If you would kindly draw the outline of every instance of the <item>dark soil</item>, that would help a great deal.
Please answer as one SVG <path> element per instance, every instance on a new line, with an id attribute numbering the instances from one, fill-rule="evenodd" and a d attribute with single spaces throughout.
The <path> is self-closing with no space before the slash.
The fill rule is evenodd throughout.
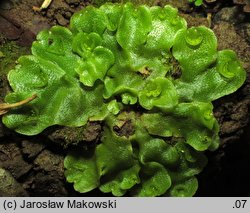
<path id="1" fill-rule="evenodd" d="M 199 189 L 195 196 L 250 196 L 250 172 L 250 132 L 249 117 L 250 95 L 250 22 L 249 14 L 245 10 L 246 4 L 240 4 L 236 1 L 230 0 L 218 0 L 213 3 L 207 3 L 198 9 L 188 4 L 188 0 L 159 0 L 157 1 L 149 1 L 153 4 L 163 5 L 168 3 L 178 8 L 181 14 L 187 21 L 189 26 L 205 25 L 210 26 L 217 36 L 219 45 L 217 49 L 233 49 L 238 55 L 248 74 L 245 84 L 235 93 L 214 102 L 214 113 L 219 122 L 221 142 L 220 148 L 214 152 L 207 152 L 208 165 L 198 177 L 199 181 Z M 85 127 L 72 129 L 70 128 L 54 127 L 47 130 L 41 135 L 34 137 L 26 137 L 15 133 L 5 128 L 0 121 L 0 176 L 5 178 L 0 179 L 0 196 L 82 196 L 74 191 L 71 184 L 67 184 L 64 177 L 63 160 L 66 153 L 65 148 L 78 144 L 96 144 L 100 137 L 101 123 L 90 123 Z M 42 0 L 0 0 L 0 103 L 3 102 L 3 98 L 9 89 L 5 73 L 14 66 L 14 62 L 21 54 L 28 53 L 32 42 L 39 31 L 57 24 L 67 26 L 70 18 L 73 13 L 88 5 L 91 1 L 75 0 L 69 0 L 53 1 L 49 8 L 40 12 L 33 11 L 32 6 L 41 6 Z M 126 124 L 124 128 L 117 130 L 118 134 L 125 135 L 132 131 L 130 125 Z M 98 189 L 83 196 L 110 196 L 101 194 Z M 211 22 L 207 17 L 211 16 Z"/>

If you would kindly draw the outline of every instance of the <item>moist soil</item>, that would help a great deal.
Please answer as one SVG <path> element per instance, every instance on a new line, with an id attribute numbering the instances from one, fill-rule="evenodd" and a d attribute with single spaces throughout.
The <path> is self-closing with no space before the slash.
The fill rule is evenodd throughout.
<path id="1" fill-rule="evenodd" d="M 178 8 L 180 13 L 187 21 L 189 26 L 205 25 L 214 31 L 218 39 L 218 49 L 232 49 L 237 53 L 247 73 L 247 79 L 243 86 L 235 93 L 220 99 L 214 102 L 214 113 L 220 125 L 220 135 L 221 141 L 219 149 L 214 152 L 205 152 L 209 162 L 206 167 L 198 177 L 199 183 L 199 188 L 195 196 L 250 196 L 250 172 L 250 127 L 249 122 L 250 88 L 250 14 L 248 10 L 250 4 L 248 0 L 244 1 L 229 0 L 205 1 L 201 7 L 196 7 L 185 0 L 169 0 L 141 1 L 137 0 L 136 2 L 148 3 L 162 6 L 170 4 Z M 30 137 L 23 136 L 5 128 L 0 121 L 0 196 L 112 196 L 108 194 L 103 194 L 97 190 L 84 194 L 75 192 L 72 185 L 67 183 L 64 177 L 63 159 L 68 150 L 77 144 L 86 145 L 98 143 L 101 133 L 102 127 L 101 123 L 89 123 L 84 127 L 74 128 L 54 126 L 38 136 Z M 10 90 L 6 77 L 7 72 L 14 66 L 17 58 L 21 55 L 29 53 L 31 45 L 39 31 L 49 28 L 54 25 L 68 26 L 69 20 L 73 13 L 91 4 L 98 5 L 106 1 L 62 0 L 54 0 L 47 9 L 40 11 L 34 11 L 33 6 L 39 7 L 43 1 L 39 0 L 0 0 L 0 103 L 3 102 L 3 98 Z M 132 131 L 129 124 L 124 126 L 122 134 L 128 134 Z"/>

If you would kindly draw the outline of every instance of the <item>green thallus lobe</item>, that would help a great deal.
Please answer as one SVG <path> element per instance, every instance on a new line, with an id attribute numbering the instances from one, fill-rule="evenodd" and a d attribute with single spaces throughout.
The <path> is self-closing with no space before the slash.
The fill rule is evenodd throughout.
<path id="1" fill-rule="evenodd" d="M 197 28 L 193 27 L 187 30 L 185 39 L 187 43 L 188 44 L 192 46 L 195 46 L 200 45 L 203 39 L 203 36 L 202 35 Z"/>
<path id="2" fill-rule="evenodd" d="M 201 6 L 203 2 L 203 0 L 189 0 L 189 2 L 194 2 L 195 6 Z"/>
<path id="3" fill-rule="evenodd" d="M 70 28 L 55 26 L 38 34 L 37 39 L 32 46 L 32 55 L 20 57 L 18 65 L 7 75 L 13 92 L 6 96 L 6 102 L 14 103 L 36 94 L 37 98 L 31 102 L 10 112 L 3 117 L 3 123 L 8 127 L 22 134 L 29 135 L 38 134 L 49 126 L 60 125 L 73 127 L 84 126 L 89 121 L 103 121 L 104 125 L 100 143 L 77 152 L 70 153 L 65 159 L 65 174 L 68 182 L 74 183 L 75 190 L 84 193 L 98 187 L 103 192 L 110 192 L 117 197 L 128 193 L 133 196 L 193 196 L 199 185 L 195 176 L 201 172 L 207 162 L 203 152 L 207 150 L 215 150 L 219 143 L 219 126 L 213 115 L 212 101 L 237 90 L 243 83 L 246 75 L 233 51 L 229 50 L 217 51 L 217 41 L 213 32 L 204 26 L 187 28 L 186 21 L 177 15 L 177 10 L 170 6 L 160 7 L 136 6 L 129 4 L 106 4 L 98 8 L 89 6 L 71 17 Z M 178 70 L 182 72 L 180 76 L 174 77 Z"/>

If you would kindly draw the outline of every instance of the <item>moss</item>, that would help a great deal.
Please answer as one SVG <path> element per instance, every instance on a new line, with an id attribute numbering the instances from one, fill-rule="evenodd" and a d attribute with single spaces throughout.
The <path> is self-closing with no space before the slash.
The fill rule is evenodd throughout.
<path id="1" fill-rule="evenodd" d="M 2 36 L 0 34 L 0 78 L 7 73 L 10 69 L 14 68 L 16 60 L 22 55 L 27 54 L 31 51 L 27 48 L 17 45 L 15 41 L 9 41 Z"/>
<path id="2" fill-rule="evenodd" d="M 27 194 L 24 190 L 19 183 L 16 182 L 16 181 L 11 174 L 2 168 L 0 166 L 0 195 L 3 196 L 9 197 L 10 196 L 27 196 Z"/>

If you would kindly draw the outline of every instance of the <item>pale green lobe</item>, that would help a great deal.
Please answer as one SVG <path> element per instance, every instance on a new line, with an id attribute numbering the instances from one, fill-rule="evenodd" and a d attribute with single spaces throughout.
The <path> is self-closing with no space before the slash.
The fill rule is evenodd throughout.
<path id="1" fill-rule="evenodd" d="M 233 51 L 229 50 L 223 50 L 218 52 L 218 56 L 216 66 L 208 69 L 203 73 L 197 76 L 192 82 L 175 81 L 178 94 L 182 100 L 187 101 L 203 101 L 201 102 L 209 101 L 213 101 L 219 98 L 234 92 L 244 83 L 246 77 L 246 73 L 242 67 L 236 55 Z"/>
<path id="2" fill-rule="evenodd" d="M 197 6 L 197 7 L 202 5 L 203 1 L 204 0 L 189 0 L 189 2 L 194 2 L 195 6 Z"/>
<path id="3" fill-rule="evenodd" d="M 88 155 L 89 154 L 85 151 L 85 157 L 83 157 L 84 155 L 84 151 L 81 156 L 78 156 L 74 154 L 70 155 L 67 156 L 64 161 L 64 166 L 67 170 L 65 171 L 65 175 L 68 182 L 70 183 L 74 183 L 74 187 L 76 191 L 83 193 L 90 191 L 96 188 L 100 184 L 99 181 L 99 176 L 95 162 L 94 157 L 95 156 L 90 156 L 86 157 L 86 155 Z"/>
<path id="4" fill-rule="evenodd" d="M 186 138 L 186 142 L 190 145 L 196 150 L 203 151 L 211 147 L 213 143 L 214 138 L 218 133 L 218 127 L 217 129 L 218 124 L 216 120 L 212 114 L 212 108 L 213 110 L 212 104 L 205 103 L 199 102 L 201 103 L 192 102 L 194 103 L 185 103 L 179 104 L 174 113 L 177 118 L 182 117 L 185 122 L 181 124 L 176 123 L 181 135 Z"/>
<path id="5" fill-rule="evenodd" d="M 82 32 L 89 33 L 93 33 L 91 32 L 97 33 L 100 35 L 103 33 L 107 26 L 108 22 L 108 20 L 105 14 L 102 10 L 89 6 L 89 7 L 74 14 L 71 18 L 70 22 L 70 26 L 71 30 L 75 33 Z"/>
<path id="6" fill-rule="evenodd" d="M 123 10 L 123 7 L 120 5 L 109 4 L 105 4 L 101 6 L 100 9 L 101 10 L 104 12 L 106 16 L 108 21 L 107 28 L 107 29 L 111 31 L 115 31 L 117 29 L 119 21 L 120 18 Z"/>
<path id="7" fill-rule="evenodd" d="M 173 111 L 173 115 L 166 115 L 159 113 L 151 113 L 149 114 L 145 113 L 142 117 L 142 123 L 146 128 L 150 134 L 154 135 L 158 135 L 164 137 L 168 137 L 172 136 L 177 137 L 182 137 L 186 138 L 186 142 L 192 146 L 196 150 L 202 151 L 214 146 L 213 141 L 218 133 L 218 124 L 216 120 L 212 115 L 212 105 L 205 103 L 197 103 L 182 103 L 178 105 Z M 182 120 L 182 122 L 178 121 Z"/>
<path id="8" fill-rule="evenodd" d="M 87 58 L 79 63 L 79 67 L 76 70 L 80 77 L 80 80 L 84 85 L 89 86 L 93 86 L 96 80 L 101 79 L 99 80 L 104 80 L 105 75 L 108 70 L 112 65 L 114 62 L 114 58 L 113 53 L 109 50 L 101 46 L 99 46 L 94 49 L 92 53 L 89 53 Z"/>
<path id="9" fill-rule="evenodd" d="M 173 109 L 173 107 L 177 105 L 178 103 L 178 98 L 177 93 L 171 81 L 165 78 L 157 78 L 155 79 L 147 82 L 144 88 L 139 94 L 139 102 L 141 106 L 148 110 L 150 110 L 155 107 L 160 109 L 163 111 L 167 111 Z"/>
<path id="10" fill-rule="evenodd" d="M 55 63 L 69 75 L 74 76 L 76 76 L 75 70 L 77 66 L 78 61 L 80 58 L 76 55 L 72 53 L 72 43 L 73 37 L 72 33 L 69 29 L 59 26 L 55 26 L 51 28 L 52 29 L 41 31 L 37 36 L 37 41 L 34 41 L 32 45 L 32 54 L 36 56 L 40 57 L 46 60 L 51 61 Z"/>
<path id="11" fill-rule="evenodd" d="M 163 194 L 170 188 L 171 184 L 171 179 L 167 171 L 161 164 L 154 162 L 150 162 L 143 166 L 141 170 L 142 182 L 142 183 L 139 187 L 134 189 L 133 194 L 133 195 L 143 197 L 152 197 L 159 196 Z"/>
<path id="12" fill-rule="evenodd" d="M 195 3 L 196 6 L 198 6 L 202 5 L 203 1 L 204 0 L 196 0 Z"/>
<path id="13" fill-rule="evenodd" d="M 76 34 L 72 42 L 72 47 L 73 51 L 82 57 L 82 58 L 87 59 L 92 51 L 97 47 L 101 45 L 102 43 L 102 39 L 100 35 L 96 33 L 93 32 L 88 34 L 89 33 L 80 32 Z"/>
<path id="14" fill-rule="evenodd" d="M 140 183 L 139 173 L 140 167 L 137 163 L 136 165 L 126 170 L 124 170 L 116 174 L 115 177 L 111 181 L 103 183 L 99 188 L 101 191 L 106 193 L 111 192 L 115 196 L 122 196 L 130 189 L 135 185 Z"/>
<path id="15" fill-rule="evenodd" d="M 140 166 L 133 159 L 132 154 L 133 156 L 131 144 L 124 138 L 120 138 L 112 133 L 109 129 L 105 128 L 104 133 L 101 144 L 97 145 L 95 152 L 93 154 L 90 149 L 87 153 L 88 158 L 83 155 L 79 158 L 73 157 L 78 155 L 68 156 L 65 160 L 64 164 L 67 169 L 66 174 L 65 172 L 66 177 L 69 182 L 75 182 L 74 186 L 77 191 L 84 192 L 90 191 L 90 190 L 99 186 L 100 190 L 104 192 L 112 192 L 116 196 L 122 196 L 125 192 L 136 184 L 140 183 L 139 174 Z M 88 177 L 93 177 L 94 179 L 89 182 Z"/>
<path id="16" fill-rule="evenodd" d="M 215 62 L 217 58 L 217 40 L 212 30 L 209 29 L 203 26 L 198 27 L 194 27 L 187 29 L 183 29 L 178 32 L 175 39 L 173 47 L 173 55 L 179 63 L 181 67 L 182 71 L 181 80 L 185 82 L 189 82 L 194 80 L 196 76 L 201 74 L 207 70 L 207 68 Z"/>
<path id="17" fill-rule="evenodd" d="M 84 85 L 89 86 L 93 86 L 97 79 L 103 80 L 106 73 L 111 66 L 114 62 L 114 56 L 112 52 L 108 49 L 102 46 L 102 38 L 97 33 L 93 33 L 87 34 L 88 33 L 79 32 L 74 38 L 72 43 L 73 51 L 80 55 L 83 59 L 78 61 L 78 67 L 74 70 L 80 75 L 80 80 Z"/>
<path id="18" fill-rule="evenodd" d="M 106 128 L 104 131 L 105 133 L 102 139 L 102 143 L 96 147 L 96 157 L 98 170 L 102 176 L 107 175 L 111 173 L 130 168 L 133 164 L 134 162 L 132 157 L 133 153 L 132 152 L 132 148 L 131 144 L 127 142 L 128 141 L 124 138 L 120 138 L 108 129 Z"/>
<path id="19" fill-rule="evenodd" d="M 86 124 L 88 118 L 99 113 L 102 109 L 103 102 L 102 97 L 103 86 L 100 85 L 86 93 L 81 88 L 78 80 L 68 75 L 56 64 L 46 60 L 32 56 L 24 56 L 19 59 L 19 65 L 7 75 L 12 88 L 16 91 L 6 96 L 6 102 L 14 103 L 36 94 L 38 97 L 34 100 L 32 104 L 22 108 L 19 113 L 13 111 L 2 119 L 5 125 L 20 133 L 28 135 L 34 135 L 39 133 L 49 126 L 55 125 L 76 126 L 81 126 Z M 89 106 L 87 105 L 94 106 L 91 108 L 83 106 Z M 28 69 L 30 73 L 26 73 Z"/>
<path id="20" fill-rule="evenodd" d="M 113 114 L 116 115 L 119 113 L 121 106 L 120 107 L 121 103 L 120 105 L 116 100 L 112 100 L 107 106 L 108 111 Z"/>
<path id="21" fill-rule="evenodd" d="M 202 152 L 198 152 L 192 148 L 192 147 L 187 144 L 182 142 L 178 142 L 175 146 L 175 147 L 180 155 L 180 163 L 177 168 L 176 166 L 174 169 L 170 169 L 169 172 L 173 184 L 171 185 L 173 186 L 181 182 L 194 177 L 194 176 L 198 174 L 203 170 L 207 163 L 207 159 L 203 153 Z"/>
<path id="22" fill-rule="evenodd" d="M 121 72 L 121 74 L 122 78 L 119 78 L 118 76 L 114 78 L 106 77 L 104 81 L 105 88 L 104 93 L 103 95 L 105 99 L 112 97 L 114 95 L 126 93 L 126 94 L 130 94 L 133 96 L 137 96 L 139 90 L 140 91 L 141 90 L 144 84 L 143 80 L 140 76 L 133 72 L 126 72 L 124 69 L 125 73 L 124 72 L 123 76 Z"/>
<path id="23" fill-rule="evenodd" d="M 136 103 L 137 101 L 137 97 L 132 95 L 133 94 L 128 93 L 124 93 L 121 95 L 122 99 L 122 103 L 127 104 L 125 105 L 131 104 L 132 105 Z"/>
<path id="24" fill-rule="evenodd" d="M 120 196 L 127 192 L 127 190 L 131 188 L 135 185 L 140 183 L 139 173 L 140 167 L 136 159 L 133 159 L 133 150 L 132 145 L 129 140 L 125 137 L 118 137 L 114 132 L 109 130 L 110 129 L 105 129 L 105 133 L 106 133 L 102 139 L 103 142 L 104 143 L 97 147 L 96 152 L 100 156 L 98 159 L 99 170 L 102 171 L 103 176 L 101 180 L 100 190 L 104 192 L 112 192 L 115 196 Z M 117 122 L 118 122 L 116 117 L 109 117 L 107 120 L 107 125 L 111 127 Z M 116 144 L 116 146 L 113 145 Z"/>
<path id="25" fill-rule="evenodd" d="M 111 115 L 116 115 L 122 110 L 123 106 L 123 105 L 115 100 L 113 100 L 103 106 L 101 112 L 89 118 L 90 121 L 102 121 L 104 120 Z"/>
<path id="26" fill-rule="evenodd" d="M 242 84 L 246 76 L 245 77 L 245 72 L 242 67 L 235 53 L 231 50 L 224 50 L 218 52 L 218 60 L 216 68 L 217 72 L 219 72 L 225 80 L 232 82 L 235 84 Z"/>
<path id="27" fill-rule="evenodd" d="M 141 117 L 141 119 L 142 125 L 146 128 L 149 133 L 153 135 L 157 135 L 163 137 L 169 137 L 174 135 L 179 136 L 180 134 L 180 132 L 178 128 L 170 122 L 170 116 L 165 116 L 164 114 L 160 113 L 144 113 Z"/>
<path id="28" fill-rule="evenodd" d="M 212 130 L 216 121 L 216 120 L 213 115 L 213 111 L 212 113 L 213 108 L 212 104 L 200 102 L 194 102 L 192 103 L 180 103 L 176 108 L 174 113 L 176 116 L 187 117 L 192 119 L 193 121 L 194 122 L 199 124 L 209 129 L 210 130 Z"/>
<path id="29" fill-rule="evenodd" d="M 144 43 L 147 39 L 147 35 L 150 31 L 152 28 L 152 21 L 150 11 L 148 7 L 144 6 L 140 6 L 134 10 L 134 6 L 131 4 L 126 4 L 123 9 L 123 12 L 121 17 L 120 20 L 117 31 L 116 36 L 117 41 L 122 48 L 127 49 L 133 49 Z"/>
<path id="30" fill-rule="evenodd" d="M 188 179 L 175 185 L 170 189 L 169 196 L 174 197 L 190 197 L 194 196 L 194 195 L 198 188 L 198 180 L 195 178 L 192 178 Z"/>
<path id="31" fill-rule="evenodd" d="M 187 24 L 185 20 L 179 16 L 177 14 L 177 9 L 171 7 L 171 6 L 168 5 L 163 8 L 159 7 L 153 7 L 150 9 L 152 16 L 152 29 L 148 35 L 147 41 L 145 45 L 146 50 L 160 53 L 161 51 L 168 52 L 170 51 L 170 49 L 173 45 L 177 31 L 181 29 L 185 29 Z"/>
<path id="32" fill-rule="evenodd" d="M 201 44 L 203 40 L 203 36 L 201 32 L 196 28 L 193 27 L 193 28 L 188 29 L 186 33 L 185 40 L 187 44 L 193 47 L 196 47 Z"/>
<path id="33" fill-rule="evenodd" d="M 157 162 L 167 167 L 177 167 L 180 162 L 180 156 L 177 149 L 169 144 L 165 141 L 161 139 L 156 139 L 148 138 L 148 140 L 146 141 L 140 141 L 139 144 L 140 148 L 139 157 L 141 162 L 145 164 L 149 162 Z"/>

